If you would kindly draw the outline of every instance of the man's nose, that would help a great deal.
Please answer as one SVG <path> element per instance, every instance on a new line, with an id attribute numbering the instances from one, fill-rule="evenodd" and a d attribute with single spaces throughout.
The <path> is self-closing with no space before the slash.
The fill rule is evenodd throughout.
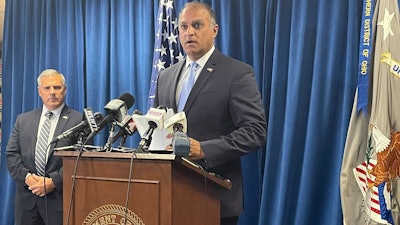
<path id="1" fill-rule="evenodd" d="M 187 35 L 193 35 L 194 34 L 194 30 L 195 30 L 192 26 L 188 26 L 186 33 L 187 31 Z"/>

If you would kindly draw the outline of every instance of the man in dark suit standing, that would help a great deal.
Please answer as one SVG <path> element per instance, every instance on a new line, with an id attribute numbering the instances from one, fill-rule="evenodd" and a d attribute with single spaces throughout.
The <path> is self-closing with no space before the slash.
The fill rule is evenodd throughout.
<path id="1" fill-rule="evenodd" d="M 15 206 L 15 225 L 62 225 L 63 216 L 62 211 L 63 206 L 62 201 L 63 194 L 62 187 L 63 178 L 62 177 L 62 158 L 53 155 L 54 147 L 73 145 L 77 142 L 77 135 L 60 140 L 56 145 L 47 146 L 53 137 L 78 124 L 82 121 L 82 114 L 68 107 L 64 102 L 67 90 L 64 76 L 59 72 L 53 69 L 46 69 L 37 78 L 39 96 L 41 97 L 44 107 L 18 115 L 10 138 L 6 150 L 6 158 L 7 166 L 11 176 L 16 181 Z M 48 130 L 45 135 L 41 135 L 41 129 Z M 40 159 L 39 152 L 43 153 Z M 40 147 L 43 151 L 39 151 Z M 42 160 L 42 164 L 38 163 Z M 43 127 L 49 127 L 45 129 Z"/>
<path id="2" fill-rule="evenodd" d="M 214 47 L 214 40 L 218 33 L 218 26 L 213 10 L 206 4 L 198 2 L 190 2 L 185 5 L 179 16 L 179 37 L 186 54 L 186 60 L 180 62 L 163 71 L 159 76 L 154 104 L 172 108 L 176 111 L 182 111 L 186 113 L 188 135 L 190 139 L 190 152 L 188 158 L 201 164 L 206 170 L 214 172 L 232 181 L 232 191 L 222 190 L 218 193 L 221 201 L 221 225 L 237 224 L 238 218 L 243 210 L 243 198 L 241 166 L 240 157 L 264 146 L 266 139 L 266 132 L 267 128 L 264 109 L 252 67 L 244 63 L 222 54 Z M 184 94 L 188 91 L 186 81 L 191 79 L 194 84 L 188 94 Z"/>

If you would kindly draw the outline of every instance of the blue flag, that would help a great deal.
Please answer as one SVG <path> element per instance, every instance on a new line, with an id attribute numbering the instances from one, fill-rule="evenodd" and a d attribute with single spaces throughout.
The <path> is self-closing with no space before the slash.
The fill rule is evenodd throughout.
<path id="1" fill-rule="evenodd" d="M 160 0 L 158 14 L 157 24 L 155 28 L 155 36 L 154 51 L 152 71 L 150 88 L 149 93 L 148 109 L 154 106 L 154 99 L 157 86 L 157 80 L 160 73 L 162 71 L 180 60 L 184 59 L 182 48 L 179 41 L 178 28 L 178 23 L 176 15 L 174 8 L 173 0 Z"/>

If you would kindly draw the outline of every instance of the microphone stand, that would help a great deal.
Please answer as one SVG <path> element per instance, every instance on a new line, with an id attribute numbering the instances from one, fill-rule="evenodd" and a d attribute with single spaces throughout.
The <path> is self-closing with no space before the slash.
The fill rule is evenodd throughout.
<path id="1" fill-rule="evenodd" d="M 148 152 L 148 149 L 151 143 L 152 139 L 152 135 L 154 131 L 157 127 L 157 125 L 155 122 L 151 121 L 149 121 L 149 127 L 144 136 L 141 140 L 137 149 L 137 152 L 141 153 L 146 152 Z"/>
<path id="2" fill-rule="evenodd" d="M 120 149 L 124 148 L 125 143 L 126 141 L 127 135 L 123 135 L 121 138 L 118 148 Z"/>
<path id="3" fill-rule="evenodd" d="M 104 147 L 104 150 L 107 152 L 111 152 L 112 148 L 112 142 L 115 129 L 116 123 L 117 122 L 113 122 L 110 129 L 109 134 L 109 136 L 107 142 Z"/>

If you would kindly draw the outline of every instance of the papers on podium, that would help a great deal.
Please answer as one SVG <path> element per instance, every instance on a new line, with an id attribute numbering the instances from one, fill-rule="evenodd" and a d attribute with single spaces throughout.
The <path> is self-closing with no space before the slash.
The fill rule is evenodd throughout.
<path id="1" fill-rule="evenodd" d="M 172 132 L 164 128 L 164 126 L 162 127 L 157 127 L 154 131 L 152 136 L 152 140 L 149 147 L 149 151 L 162 152 L 173 152 L 172 148 L 168 148 L 172 144 L 172 140 L 173 136 Z M 142 138 L 149 127 L 149 121 L 147 117 L 146 119 L 146 115 L 141 115 L 135 114 L 131 116 L 135 122 L 137 129 L 139 133 Z M 167 109 L 166 115 L 165 115 L 164 119 L 165 123 L 167 122 L 170 117 L 174 115 L 174 113 L 173 109 Z"/>

